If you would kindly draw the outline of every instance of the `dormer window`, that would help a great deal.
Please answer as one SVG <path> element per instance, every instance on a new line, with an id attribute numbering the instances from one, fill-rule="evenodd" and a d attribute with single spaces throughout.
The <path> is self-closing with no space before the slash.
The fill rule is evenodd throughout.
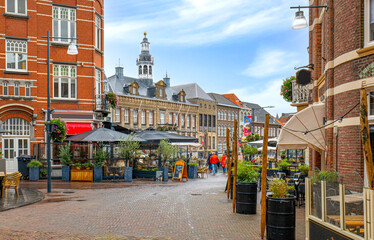
<path id="1" fill-rule="evenodd" d="M 166 84 L 161 80 L 155 84 L 156 88 L 156 98 L 166 99 L 167 98 L 165 90 L 166 88 Z"/>
<path id="2" fill-rule="evenodd" d="M 132 94 L 136 95 L 136 88 L 134 86 L 132 89 Z"/>
<path id="3" fill-rule="evenodd" d="M 185 95 L 186 95 L 184 91 L 185 90 L 181 90 L 178 94 L 178 101 L 181 102 L 186 102 Z"/>
<path id="4" fill-rule="evenodd" d="M 129 93 L 135 95 L 139 95 L 139 90 L 138 92 L 139 87 L 138 83 L 135 81 L 133 82 L 129 85 Z"/>

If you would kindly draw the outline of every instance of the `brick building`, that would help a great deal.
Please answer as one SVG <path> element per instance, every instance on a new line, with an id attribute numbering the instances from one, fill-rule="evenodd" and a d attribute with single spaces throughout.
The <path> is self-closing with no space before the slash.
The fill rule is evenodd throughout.
<path id="1" fill-rule="evenodd" d="M 374 2 L 370 0 L 342 1 L 310 1 L 310 5 L 323 5 L 327 4 L 328 10 L 324 8 L 309 9 L 309 63 L 314 65 L 312 72 L 312 83 L 306 86 L 310 91 L 308 104 L 324 103 L 325 109 L 323 117 L 327 125 L 347 113 L 342 121 L 338 121 L 326 127 L 324 131 L 325 150 L 311 150 L 311 169 L 317 168 L 322 169 L 334 169 L 340 173 L 341 181 L 351 188 L 362 189 L 365 174 L 360 131 L 360 113 L 359 109 L 360 97 L 360 89 L 365 88 L 367 92 L 369 123 L 371 130 L 374 125 L 374 30 L 373 22 L 374 16 L 373 8 Z M 370 134 L 373 140 L 373 133 Z"/>
<path id="2" fill-rule="evenodd" d="M 230 137 L 234 136 L 233 135 L 234 129 L 234 120 L 239 118 L 240 107 L 233 103 L 222 95 L 214 93 L 208 93 L 209 96 L 216 102 L 217 106 L 217 138 L 218 144 L 217 146 L 218 154 L 224 154 L 227 148 L 226 141 L 226 129 L 229 128 L 230 130 Z M 232 146 L 229 147 L 232 149 Z"/>
<path id="3" fill-rule="evenodd" d="M 94 110 L 100 110 L 102 106 L 101 102 L 103 90 L 103 69 L 104 65 L 103 50 L 103 0 L 55 0 L 51 1 L 37 0 L 33 1 L 21 0 L 9 0 L 0 2 L 0 127 L 11 132 L 0 136 L 0 144 L 4 157 L 7 161 L 7 170 L 11 172 L 17 170 L 17 164 L 16 157 L 22 154 L 36 154 L 36 144 L 45 141 L 44 123 L 46 119 L 47 99 L 47 40 L 42 37 L 47 35 L 47 30 L 55 38 L 51 41 L 50 54 L 51 64 L 50 68 L 51 76 L 50 82 L 51 90 L 51 109 L 55 109 L 50 118 L 60 118 L 66 121 L 68 126 L 68 134 L 76 134 L 82 131 L 86 131 L 100 124 L 101 113 Z M 67 55 L 69 41 L 57 37 L 76 38 L 79 55 Z"/>

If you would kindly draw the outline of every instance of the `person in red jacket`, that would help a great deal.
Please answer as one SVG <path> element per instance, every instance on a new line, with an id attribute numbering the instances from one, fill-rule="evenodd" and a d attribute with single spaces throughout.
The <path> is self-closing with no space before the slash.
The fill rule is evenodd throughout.
<path id="1" fill-rule="evenodd" d="M 224 175 L 226 172 L 226 157 L 227 159 L 226 155 L 223 155 L 220 162 L 221 162 L 221 163 L 223 170 Z"/>
<path id="2" fill-rule="evenodd" d="M 213 154 L 210 158 L 210 162 L 212 165 L 213 175 L 215 175 L 217 171 L 217 165 L 216 165 L 219 160 L 218 156 L 215 154 Z"/>

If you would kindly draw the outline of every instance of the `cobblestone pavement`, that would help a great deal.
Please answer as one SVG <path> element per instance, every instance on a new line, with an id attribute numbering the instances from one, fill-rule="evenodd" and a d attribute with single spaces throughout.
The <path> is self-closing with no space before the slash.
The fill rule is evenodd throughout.
<path id="1" fill-rule="evenodd" d="M 45 199 L 38 203 L 0 213 L 0 239 L 260 239 L 260 205 L 256 215 L 243 215 L 232 213 L 232 203 L 225 203 L 226 195 L 223 191 L 227 178 L 221 174 L 206 179 L 191 179 L 187 182 L 151 183 L 133 183 L 137 186 L 128 187 L 132 184 L 116 183 L 104 183 L 100 184 L 84 183 L 68 183 L 69 189 L 62 189 L 67 186 L 63 183 L 53 183 L 53 193 L 46 194 Z M 304 208 L 299 208 L 297 212 L 297 239 L 305 239 L 305 225 Z M 45 188 L 45 183 L 39 183 L 33 185 Z M 33 186 L 32 183 L 25 183 L 21 186 Z"/>

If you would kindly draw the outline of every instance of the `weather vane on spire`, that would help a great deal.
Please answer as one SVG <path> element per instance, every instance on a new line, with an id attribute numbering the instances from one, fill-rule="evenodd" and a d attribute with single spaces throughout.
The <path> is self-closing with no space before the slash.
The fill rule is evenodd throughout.
<path id="1" fill-rule="evenodd" d="M 145 38 L 147 34 L 145 31 L 144 34 Z"/>

